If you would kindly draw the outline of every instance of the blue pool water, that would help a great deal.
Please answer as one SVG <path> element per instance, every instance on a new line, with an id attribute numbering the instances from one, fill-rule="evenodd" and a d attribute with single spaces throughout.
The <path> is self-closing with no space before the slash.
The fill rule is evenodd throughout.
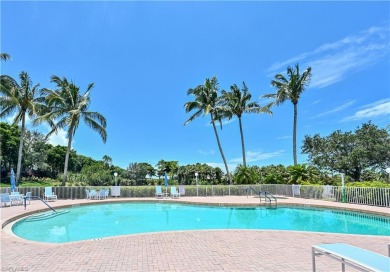
<path id="1" fill-rule="evenodd" d="M 194 205 L 161 203 L 113 203 L 111 204 L 89 205 L 70 208 L 69 211 L 53 217 L 47 216 L 40 217 L 36 215 L 21 220 L 14 224 L 13 232 L 20 237 L 30 240 L 53 243 L 59 243 L 130 234 L 153 232 L 181 230 L 219 229 L 247 229 L 270 230 L 288 230 L 373 235 L 390 235 L 390 218 L 348 211 L 324 209 L 285 207 L 270 208 L 260 207 L 241 208 L 235 207 L 199 206 Z"/>

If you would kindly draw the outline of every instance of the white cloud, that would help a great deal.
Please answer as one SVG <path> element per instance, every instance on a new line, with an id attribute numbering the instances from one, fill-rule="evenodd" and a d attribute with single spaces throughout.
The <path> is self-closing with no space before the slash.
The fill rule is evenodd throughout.
<path id="1" fill-rule="evenodd" d="M 13 124 L 14 120 L 14 119 L 17 115 L 16 112 L 4 118 L 4 121 L 9 124 Z M 31 120 L 27 114 L 25 117 L 25 123 L 26 127 L 30 125 L 31 124 Z M 18 123 L 18 125 L 22 124 L 20 123 L 22 122 Z"/>
<path id="2" fill-rule="evenodd" d="M 300 62 L 300 66 L 303 69 L 311 65 L 312 69 L 312 79 L 309 87 L 322 88 L 333 84 L 342 80 L 350 74 L 366 68 L 384 59 L 385 56 L 389 54 L 389 27 L 372 27 L 355 35 L 351 35 L 332 43 L 328 43 L 320 46 L 316 49 L 310 52 L 306 52 L 282 62 L 274 63 L 268 70 L 273 77 L 275 73 L 280 73 L 279 69 L 285 71 L 287 66 L 295 65 L 295 63 Z"/>
<path id="3" fill-rule="evenodd" d="M 384 99 L 368 104 L 364 106 L 353 115 L 345 118 L 341 121 L 352 121 L 364 119 L 368 119 L 374 117 L 390 115 L 390 99 Z"/>
<path id="4" fill-rule="evenodd" d="M 353 105 L 356 101 L 357 100 L 350 100 L 339 106 L 328 111 L 324 112 L 310 118 L 315 118 L 320 117 L 326 115 L 327 115 L 341 111 Z"/>
<path id="5" fill-rule="evenodd" d="M 222 122 L 222 126 L 227 125 L 237 120 L 235 119 L 237 118 L 233 118 L 229 120 L 223 120 Z M 217 127 L 220 127 L 220 123 L 216 121 L 215 123 Z M 207 123 L 206 126 L 210 126 L 212 125 L 211 122 L 209 123 Z"/>
<path id="6" fill-rule="evenodd" d="M 215 154 L 215 151 L 214 150 L 206 151 L 202 150 L 198 150 L 199 154 L 206 155 L 211 155 Z"/>
<path id="7" fill-rule="evenodd" d="M 60 145 L 61 146 L 67 146 L 68 142 L 67 136 L 67 132 L 62 129 L 60 129 L 57 131 L 57 135 L 56 133 L 54 133 L 48 138 L 48 142 L 54 146 Z M 75 142 L 73 139 L 72 143 L 72 147 L 73 146 Z"/>
<path id="8" fill-rule="evenodd" d="M 224 163 L 219 163 L 207 162 L 209 163 L 205 163 L 208 165 L 215 168 L 215 167 L 219 167 L 225 174 L 226 172 L 226 171 Z M 232 173 L 234 171 L 238 164 L 236 164 L 228 163 L 229 172 Z"/>
<path id="9" fill-rule="evenodd" d="M 280 150 L 278 151 L 266 153 L 249 151 L 246 152 L 246 157 L 247 163 L 249 163 L 261 160 L 266 160 L 272 158 L 277 157 L 283 154 L 285 150 Z M 242 164 L 242 157 L 232 159 L 228 161 L 228 167 L 230 172 L 233 173 L 233 172 L 239 164 Z M 214 167 L 218 167 L 224 172 L 226 171 L 225 166 L 223 162 L 221 163 L 208 162 L 207 165 Z"/>
<path id="10" fill-rule="evenodd" d="M 246 159 L 247 163 L 263 160 L 264 160 L 280 156 L 282 153 L 283 155 L 284 150 L 280 150 L 278 151 L 266 153 L 260 152 L 247 151 L 246 154 Z M 237 158 L 232 159 L 228 162 L 233 163 L 242 163 L 242 157 L 239 157 Z"/>
<path id="11" fill-rule="evenodd" d="M 48 143 L 52 144 L 54 146 L 59 145 L 63 146 L 67 146 L 68 143 L 67 134 L 63 129 L 58 129 L 57 134 L 53 133 L 48 139 Z M 26 128 L 30 130 L 34 129 L 38 129 L 37 130 L 45 135 L 50 131 L 50 127 L 46 124 L 43 124 L 36 127 L 32 126 L 32 122 L 30 118 L 26 115 L 25 124 L 26 124 Z M 16 113 L 14 114 L 9 116 L 3 119 L 7 122 L 7 123 L 12 124 L 14 119 L 16 115 Z M 75 142 L 73 139 L 72 143 L 72 147 L 73 146 Z"/>
<path id="12" fill-rule="evenodd" d="M 16 115 L 14 113 L 14 115 L 6 117 L 7 118 L 4 118 L 6 123 L 11 124 L 14 122 L 14 119 Z"/>

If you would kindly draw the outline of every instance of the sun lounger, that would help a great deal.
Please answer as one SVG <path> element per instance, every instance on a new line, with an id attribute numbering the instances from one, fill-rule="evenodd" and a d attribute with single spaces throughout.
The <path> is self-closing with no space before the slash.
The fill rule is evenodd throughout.
<path id="1" fill-rule="evenodd" d="M 11 192 L 10 196 L 9 196 L 12 203 L 12 204 L 16 205 L 20 205 L 23 204 L 23 197 L 19 192 L 15 191 Z"/>
<path id="2" fill-rule="evenodd" d="M 90 191 L 87 189 L 85 189 L 86 199 L 90 199 Z"/>
<path id="3" fill-rule="evenodd" d="M 175 186 L 171 186 L 171 189 L 170 194 L 172 198 L 175 198 L 180 196 L 180 194 L 177 190 Z"/>
<path id="4" fill-rule="evenodd" d="M 316 265 L 315 261 L 317 255 L 324 255 L 334 259 L 342 263 L 342 271 L 345 272 L 345 265 L 348 265 L 357 269 L 361 271 L 376 271 L 381 272 L 386 271 L 390 271 L 390 258 L 367 250 L 346 244 L 342 243 L 336 243 L 334 244 L 323 244 L 317 245 L 312 247 L 312 256 L 313 272 L 317 271 L 316 270 Z"/>
<path id="5" fill-rule="evenodd" d="M 164 197 L 166 194 L 162 192 L 162 187 L 160 185 L 156 185 L 158 186 L 155 186 L 155 196 L 158 197 Z"/>
<path id="6" fill-rule="evenodd" d="M 7 193 L 2 193 L 1 195 L 0 193 L 0 197 L 1 205 L 7 206 L 7 203 L 9 203 L 9 206 L 12 206 L 12 202 L 10 198 L 10 195 Z"/>
<path id="7" fill-rule="evenodd" d="M 27 203 L 28 201 L 28 204 L 30 204 L 32 193 L 31 192 L 27 192 L 24 198 L 25 200 L 26 205 Z"/>
<path id="8" fill-rule="evenodd" d="M 49 201 L 52 200 L 56 201 L 57 199 L 57 195 L 54 194 L 52 188 L 53 187 L 45 187 L 44 198 L 45 201 Z"/>
<path id="9" fill-rule="evenodd" d="M 108 197 L 108 193 L 106 189 L 102 189 L 98 192 L 97 193 L 97 197 L 99 200 L 104 199 L 106 199 Z"/>
<path id="10" fill-rule="evenodd" d="M 95 189 L 91 189 L 89 192 L 89 199 L 97 199 L 98 198 L 98 194 L 96 190 Z"/>

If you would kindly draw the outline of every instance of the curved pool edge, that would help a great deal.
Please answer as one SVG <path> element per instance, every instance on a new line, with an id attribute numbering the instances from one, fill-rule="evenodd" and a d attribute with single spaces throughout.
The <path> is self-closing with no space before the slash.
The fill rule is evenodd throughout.
<path id="1" fill-rule="evenodd" d="M 168 202 L 173 203 L 222 207 L 260 207 L 258 206 L 266 207 L 271 205 L 269 203 L 261 202 L 256 197 L 238 196 L 230 197 L 227 196 L 223 197 L 182 197 L 178 199 L 136 198 L 114 198 L 103 200 L 87 200 L 83 199 L 71 200 L 58 200 L 55 202 L 49 202 L 54 209 L 65 209 L 70 207 L 74 207 L 87 205 L 106 204 L 122 202 L 139 202 L 160 203 L 164 203 Z M 324 208 L 357 212 L 366 213 L 390 218 L 390 208 L 344 203 L 309 199 L 295 198 L 283 198 L 278 202 L 277 207 L 292 206 L 310 208 Z M 33 210 L 24 210 L 23 206 L 13 206 L 11 207 L 2 207 L 1 210 L 2 229 L 11 223 L 28 216 L 38 213 L 51 210 L 45 206 L 36 208 Z M 3 209 L 21 208 L 22 207 L 23 211 L 15 215 L 12 215 L 3 219 Z M 234 198 L 235 201 L 222 201 L 230 198 Z M 66 201 L 73 201 L 71 203 L 62 204 Z M 25 208 L 29 208 L 30 204 Z"/>
<path id="2" fill-rule="evenodd" d="M 262 233 L 267 232 L 276 234 L 279 233 L 294 233 L 299 234 L 306 233 L 314 235 L 327 236 L 331 237 L 332 236 L 358 237 L 362 237 L 378 239 L 386 239 L 390 236 L 382 235 L 356 234 L 325 232 L 310 231 L 288 230 L 257 229 L 204 229 L 182 230 L 162 231 L 139 233 L 118 235 L 116 236 L 110 236 L 99 238 L 65 242 L 58 243 L 35 241 L 26 239 L 16 235 L 12 230 L 13 225 L 23 218 L 21 218 L 6 226 L 6 227 L 2 230 L 13 238 L 21 242 L 25 243 L 48 246 L 54 247 L 58 246 L 58 247 L 66 245 L 66 246 L 74 244 L 91 243 L 97 242 L 114 240 L 123 238 L 124 239 L 133 237 L 138 236 L 147 236 L 151 235 L 156 236 L 161 236 L 161 235 L 178 233 L 183 234 L 204 232 L 205 233 L 212 232 L 216 233 L 221 232 L 241 232 L 245 233 L 249 232 L 256 233 L 260 232 Z"/>

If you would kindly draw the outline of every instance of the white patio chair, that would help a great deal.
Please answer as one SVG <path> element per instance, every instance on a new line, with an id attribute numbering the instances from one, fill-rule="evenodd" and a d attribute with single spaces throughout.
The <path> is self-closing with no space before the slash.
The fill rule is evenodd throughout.
<path id="1" fill-rule="evenodd" d="M 54 194 L 52 188 L 53 187 L 45 187 L 44 198 L 45 201 L 49 201 L 52 200 L 56 201 L 57 199 L 57 195 Z"/>

